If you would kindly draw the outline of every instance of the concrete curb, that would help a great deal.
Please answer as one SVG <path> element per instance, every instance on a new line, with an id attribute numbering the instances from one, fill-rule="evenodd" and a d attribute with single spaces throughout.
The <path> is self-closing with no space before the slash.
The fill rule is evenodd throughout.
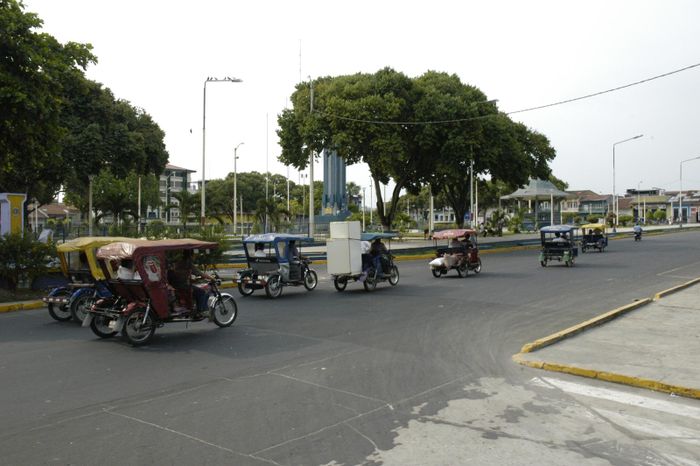
<path id="1" fill-rule="evenodd" d="M 524 359 L 524 354 L 532 352 L 614 319 L 628 312 L 656 301 L 665 296 L 693 285 L 700 282 L 700 277 L 682 284 L 657 293 L 651 298 L 647 298 L 622 306 L 564 330 L 526 344 L 522 347 L 521 352 L 512 356 L 512 360 L 518 364 L 533 368 L 597 379 L 651 390 L 679 395 L 692 398 L 700 399 L 700 389 L 669 384 L 660 381 L 614 373 L 564 364 L 530 360 Z"/>
<path id="2" fill-rule="evenodd" d="M 47 306 L 43 301 L 25 301 L 23 302 L 14 303 L 8 304 L 4 304 L 0 303 L 0 313 L 16 311 L 25 310 L 37 309 Z"/>

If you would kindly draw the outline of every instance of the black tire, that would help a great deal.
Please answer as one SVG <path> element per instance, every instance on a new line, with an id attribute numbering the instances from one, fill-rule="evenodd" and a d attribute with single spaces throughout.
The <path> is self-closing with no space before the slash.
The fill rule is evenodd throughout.
<path id="1" fill-rule="evenodd" d="M 431 268 L 432 275 L 436 278 L 440 278 L 442 274 L 440 270 L 435 268 Z"/>
<path id="2" fill-rule="evenodd" d="M 231 326 L 237 317 L 237 305 L 233 297 L 227 294 L 224 294 L 214 302 L 211 310 L 210 311 L 212 319 L 216 325 L 222 328 Z"/>
<path id="3" fill-rule="evenodd" d="M 270 298 L 274 299 L 279 297 L 282 293 L 282 288 L 281 277 L 278 275 L 272 275 L 267 282 L 265 289 L 266 295 Z"/>
<path id="4" fill-rule="evenodd" d="M 315 289 L 318 283 L 317 273 L 313 270 L 309 269 L 304 273 L 304 279 L 303 283 L 305 288 L 309 291 L 311 291 Z"/>
<path id="5" fill-rule="evenodd" d="M 337 291 L 341 292 L 345 290 L 347 286 L 348 281 L 346 277 L 335 277 L 334 280 L 334 286 Z"/>
<path id="6" fill-rule="evenodd" d="M 62 322 L 66 321 L 71 320 L 72 316 L 68 304 L 64 304 L 60 305 L 53 303 L 48 303 L 48 311 L 52 318 L 58 321 Z M 63 297 L 68 298 L 71 296 L 71 292 L 68 290 L 63 290 L 56 293 L 55 297 Z"/>
<path id="7" fill-rule="evenodd" d="M 93 295 L 85 293 L 73 300 L 70 306 L 70 312 L 73 319 L 74 320 L 79 323 L 82 323 L 88 313 L 90 308 L 94 301 Z"/>
<path id="8" fill-rule="evenodd" d="M 100 338 L 104 339 L 114 337 L 119 331 L 113 330 L 109 327 L 109 323 L 113 320 L 103 315 L 95 315 L 90 323 L 90 327 L 93 332 Z"/>
<path id="9" fill-rule="evenodd" d="M 482 263 L 480 257 L 478 260 L 477 266 L 472 270 L 477 274 L 478 274 L 481 272 L 482 268 Z"/>
<path id="10" fill-rule="evenodd" d="M 375 278 L 374 279 L 375 272 L 376 271 L 372 268 L 367 271 L 367 277 L 364 281 L 363 284 L 365 291 L 372 291 L 376 288 L 377 282 Z"/>
<path id="11" fill-rule="evenodd" d="M 394 265 L 390 268 L 390 273 L 389 282 L 392 286 L 396 286 L 399 282 L 400 277 L 398 268 Z"/>
<path id="12" fill-rule="evenodd" d="M 243 296 L 249 296 L 253 294 L 254 290 L 253 286 L 245 283 L 239 283 L 237 288 L 238 288 L 239 293 Z"/>
<path id="13" fill-rule="evenodd" d="M 457 270 L 458 276 L 462 278 L 468 276 L 468 268 L 467 264 L 460 264 L 462 265 L 458 266 L 456 270 Z"/>
<path id="14" fill-rule="evenodd" d="M 541 262 L 540 260 L 540 263 L 542 267 L 546 267 L 547 266 L 547 262 L 546 260 L 542 260 Z"/>
<path id="15" fill-rule="evenodd" d="M 146 315 L 146 310 L 142 308 L 133 311 L 127 316 L 122 330 L 122 334 L 127 341 L 133 346 L 142 346 L 150 343 L 154 335 L 156 328 L 155 322 L 152 316 L 152 312 L 149 312 L 144 322 L 144 318 Z"/>

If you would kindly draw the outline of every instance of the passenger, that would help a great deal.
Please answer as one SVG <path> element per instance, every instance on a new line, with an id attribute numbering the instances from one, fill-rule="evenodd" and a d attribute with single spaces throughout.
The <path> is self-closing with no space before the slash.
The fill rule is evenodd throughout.
<path id="1" fill-rule="evenodd" d="M 117 278 L 121 280 L 141 280 L 139 272 L 135 270 L 133 260 L 129 259 L 123 259 L 117 270 Z"/>
<path id="2" fill-rule="evenodd" d="M 262 258 L 267 257 L 267 256 L 264 250 L 264 243 L 255 243 L 255 248 L 254 257 L 258 258 Z"/>
<path id="3" fill-rule="evenodd" d="M 301 261 L 302 257 L 300 252 L 296 245 L 296 241 L 290 241 L 289 246 L 289 256 L 290 260 L 295 261 Z"/>
<path id="4" fill-rule="evenodd" d="M 567 240 L 565 235 L 565 233 L 563 237 L 559 232 L 555 232 L 555 237 L 552 241 L 552 242 L 562 244 L 560 243 L 565 243 Z"/>

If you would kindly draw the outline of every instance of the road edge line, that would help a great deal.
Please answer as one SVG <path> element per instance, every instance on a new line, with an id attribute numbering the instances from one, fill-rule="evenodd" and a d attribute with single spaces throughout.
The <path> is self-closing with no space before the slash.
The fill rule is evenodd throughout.
<path id="1" fill-rule="evenodd" d="M 689 287 L 699 282 L 700 282 L 700 277 L 698 277 L 682 284 L 659 292 L 654 295 L 653 301 L 659 301 L 661 298 L 681 290 Z"/>
<path id="2" fill-rule="evenodd" d="M 520 353 L 529 353 L 550 345 L 581 332 L 614 319 L 628 312 L 653 302 L 651 298 L 645 298 L 619 307 L 588 320 L 575 325 L 568 328 L 526 344 L 521 349 Z"/>
<path id="3" fill-rule="evenodd" d="M 39 309 L 47 305 L 42 301 L 38 300 L 36 301 L 28 301 L 11 304 L 4 304 L 0 303 L 0 313 L 11 312 L 23 310 Z"/>
<path id="4" fill-rule="evenodd" d="M 523 358 L 523 353 L 519 353 L 512 356 L 512 360 L 518 364 L 529 367 L 544 370 L 569 374 L 584 377 L 641 388 L 678 395 L 690 398 L 700 399 L 700 389 L 693 388 L 677 385 L 668 384 L 660 381 L 631 376 L 615 373 L 556 363 L 550 363 L 543 361 L 528 360 Z"/>

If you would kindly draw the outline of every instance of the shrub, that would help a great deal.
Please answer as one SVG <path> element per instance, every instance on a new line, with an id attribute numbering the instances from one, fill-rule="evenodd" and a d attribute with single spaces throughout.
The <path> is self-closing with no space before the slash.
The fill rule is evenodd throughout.
<path id="1" fill-rule="evenodd" d="M 22 281 L 31 281 L 36 277 L 48 271 L 48 265 L 50 258 L 56 256 L 55 247 L 51 244 L 46 244 L 33 240 L 29 235 L 13 234 L 0 237 L 0 278 L 5 279 L 10 289 L 14 291 Z"/>
<path id="2" fill-rule="evenodd" d="M 629 215 L 620 215 L 619 218 L 619 224 L 623 226 L 627 226 L 628 224 L 633 222 L 633 216 Z"/>
<path id="3" fill-rule="evenodd" d="M 585 220 L 589 223 L 598 223 L 601 218 L 601 216 L 593 214 L 592 215 L 588 215 Z"/>

